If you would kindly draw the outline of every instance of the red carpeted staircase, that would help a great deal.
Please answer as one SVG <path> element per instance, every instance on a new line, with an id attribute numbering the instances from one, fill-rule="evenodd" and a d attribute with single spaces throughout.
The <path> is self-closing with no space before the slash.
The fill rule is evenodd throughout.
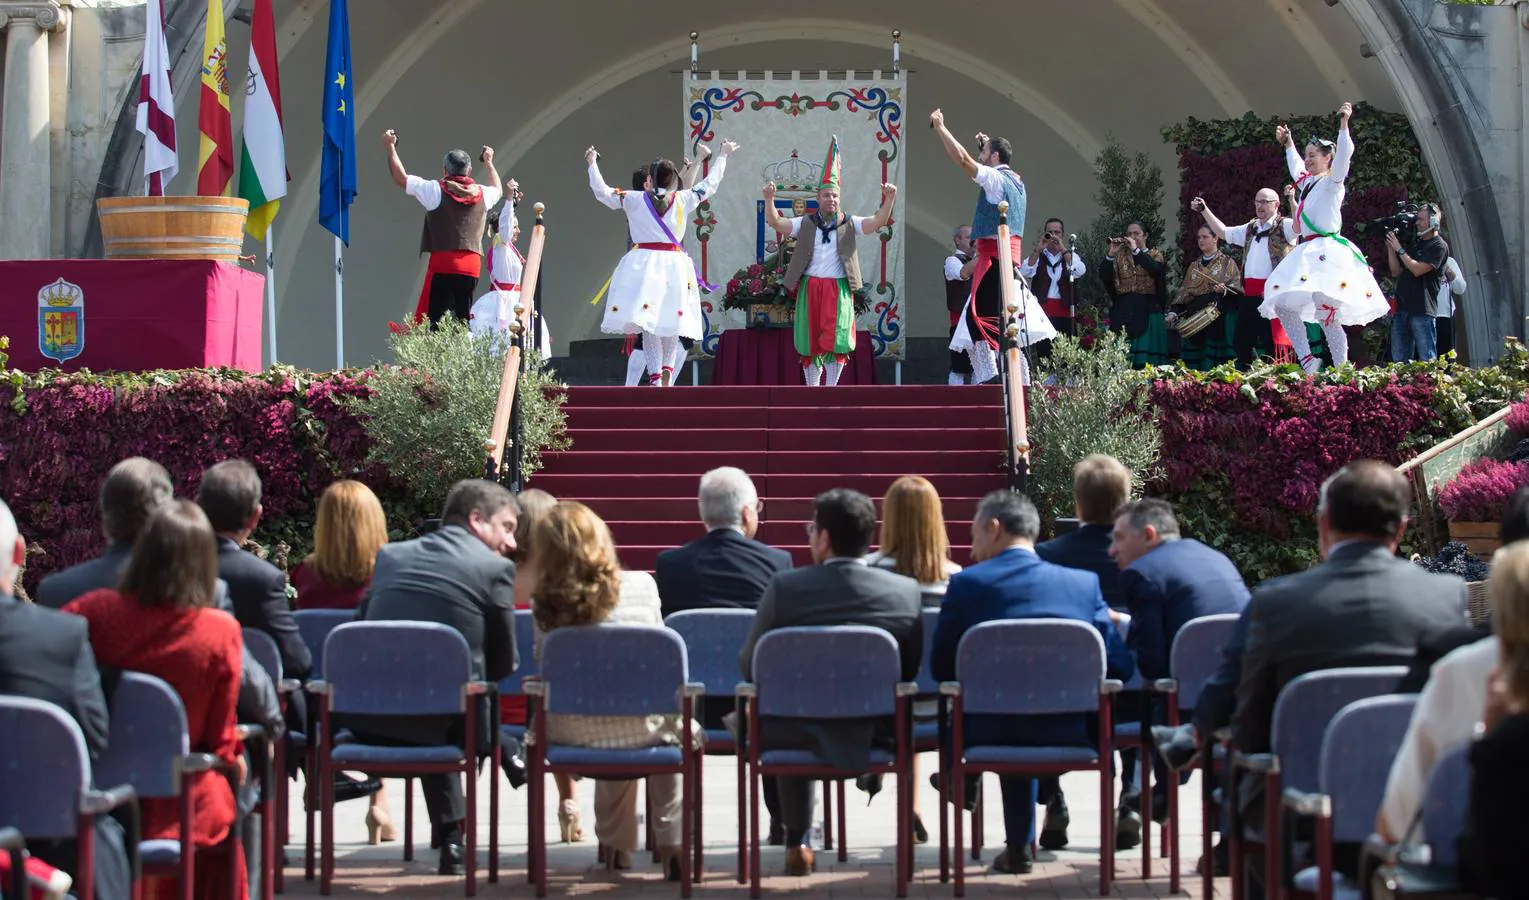
<path id="1" fill-rule="evenodd" d="M 582 500 L 610 524 L 624 567 L 650 571 L 659 552 L 702 536 L 696 497 L 701 473 L 722 465 L 738 466 L 751 476 L 765 504 L 758 539 L 791 550 L 798 564 L 810 563 L 805 528 L 814 495 L 838 486 L 867 492 L 878 503 L 895 478 L 912 473 L 928 478 L 941 495 L 955 562 L 969 562 L 970 520 L 977 498 L 1008 483 L 1002 468 L 1005 437 L 999 387 L 893 386 L 848 386 L 835 388 L 779 387 L 569 388 L 566 409 L 572 449 L 547 455 L 545 468 L 528 482 L 562 499 Z"/>

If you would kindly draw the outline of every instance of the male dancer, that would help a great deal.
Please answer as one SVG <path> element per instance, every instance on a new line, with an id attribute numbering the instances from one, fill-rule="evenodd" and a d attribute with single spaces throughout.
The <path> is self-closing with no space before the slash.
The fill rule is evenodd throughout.
<path id="1" fill-rule="evenodd" d="M 1280 215 L 1279 196 L 1272 189 L 1262 188 L 1255 195 L 1255 217 L 1244 225 L 1226 227 L 1201 197 L 1195 197 L 1190 204 L 1192 210 L 1199 212 L 1217 238 L 1231 245 L 1244 248 L 1243 265 L 1243 293 L 1237 302 L 1237 318 L 1233 341 L 1239 370 L 1250 369 L 1255 354 L 1273 355 L 1272 329 L 1259 311 L 1263 298 L 1265 281 L 1296 241 L 1296 230 L 1293 220 Z"/>
<path id="2" fill-rule="evenodd" d="M 956 227 L 953 238 L 955 252 L 944 261 L 944 273 L 947 308 L 950 318 L 950 338 L 954 338 L 960 318 L 971 289 L 971 274 L 975 266 L 975 258 L 972 252 L 971 227 L 968 223 Z M 948 379 L 949 385 L 965 385 L 971 373 L 971 363 L 967 354 L 951 349 Z"/>

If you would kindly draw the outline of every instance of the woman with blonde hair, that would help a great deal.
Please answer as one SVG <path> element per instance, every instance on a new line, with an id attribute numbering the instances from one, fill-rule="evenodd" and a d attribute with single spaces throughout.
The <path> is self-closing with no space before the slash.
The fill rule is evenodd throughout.
<path id="1" fill-rule="evenodd" d="M 884 496 L 879 550 L 865 558 L 868 564 L 910 577 L 919 582 L 924 606 L 939 606 L 951 576 L 962 569 L 950 560 L 950 547 L 939 494 L 928 480 L 919 476 L 904 476 L 894 482 Z"/>
<path id="2" fill-rule="evenodd" d="M 533 587 L 536 634 L 535 654 L 539 662 L 545 635 L 558 628 L 606 623 L 662 627 L 660 598 L 653 577 L 645 572 L 622 571 L 608 526 L 584 504 L 561 500 L 540 521 L 531 533 L 536 562 Z M 546 717 L 546 738 L 551 745 L 628 749 L 679 744 L 682 735 L 680 716 L 593 716 L 558 714 Z M 638 847 L 637 782 L 601 780 L 594 788 L 595 828 L 601 859 L 610 870 L 631 868 L 631 855 Z M 680 880 L 682 784 L 677 774 L 647 777 L 647 795 L 666 877 L 672 881 Z"/>

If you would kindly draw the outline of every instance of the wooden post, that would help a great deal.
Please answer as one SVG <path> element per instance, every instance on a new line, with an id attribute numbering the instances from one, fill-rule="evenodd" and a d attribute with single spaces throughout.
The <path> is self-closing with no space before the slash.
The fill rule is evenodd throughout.
<path id="1" fill-rule="evenodd" d="M 1007 399 L 1011 446 L 1016 466 L 1028 468 L 1029 450 L 1021 361 L 1021 350 L 1018 343 L 1020 327 L 1018 318 L 1022 311 L 1013 277 L 1013 262 L 1010 244 L 1010 231 L 1007 221 L 1008 202 L 999 202 L 999 222 L 997 234 L 998 252 L 998 265 L 1000 269 L 1003 307 L 1000 319 L 1003 325 L 1002 349 L 1007 362 Z"/>

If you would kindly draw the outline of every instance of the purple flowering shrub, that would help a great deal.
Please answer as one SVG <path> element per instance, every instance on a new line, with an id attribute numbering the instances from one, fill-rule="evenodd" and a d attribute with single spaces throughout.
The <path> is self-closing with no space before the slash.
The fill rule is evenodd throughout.
<path id="1" fill-rule="evenodd" d="M 1529 437 L 1529 394 L 1526 397 L 1512 404 L 1504 420 L 1506 427 L 1514 434 L 1519 437 Z"/>
<path id="2" fill-rule="evenodd" d="M 1484 457 L 1465 466 L 1438 491 L 1438 502 L 1447 519 L 1453 522 L 1496 522 L 1502 519 L 1509 501 L 1518 488 L 1529 484 L 1529 462 L 1506 462 Z"/>

